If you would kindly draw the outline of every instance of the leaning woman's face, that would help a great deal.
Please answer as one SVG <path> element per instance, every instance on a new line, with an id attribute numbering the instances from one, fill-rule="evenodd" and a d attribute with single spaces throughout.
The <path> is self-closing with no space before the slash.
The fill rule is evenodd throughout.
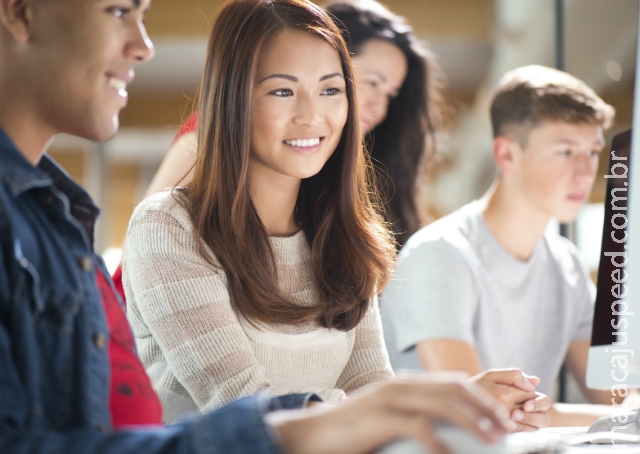
<path id="1" fill-rule="evenodd" d="M 318 173 L 336 148 L 348 116 L 348 102 L 346 94 L 346 85 L 339 56 L 335 49 L 324 40 L 299 30 L 286 29 L 277 34 L 265 43 L 259 56 L 253 82 L 251 109 L 251 172 L 263 172 L 298 179 L 310 177 Z"/>
<path id="2" fill-rule="evenodd" d="M 407 59 L 400 49 L 393 44 L 383 40 L 373 39 L 364 43 L 356 56 L 352 57 L 357 84 L 358 96 L 361 112 L 362 132 L 367 133 L 383 122 L 387 114 L 389 104 L 398 94 L 407 75 L 408 65 Z"/>

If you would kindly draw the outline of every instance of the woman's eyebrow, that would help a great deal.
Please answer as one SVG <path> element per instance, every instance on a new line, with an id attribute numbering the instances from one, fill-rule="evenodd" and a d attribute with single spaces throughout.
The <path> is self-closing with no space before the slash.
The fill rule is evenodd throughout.
<path id="1" fill-rule="evenodd" d="M 335 72 L 321 77 L 319 80 L 321 82 L 334 77 L 340 77 L 344 78 L 344 77 L 341 73 L 337 72 Z"/>
<path id="2" fill-rule="evenodd" d="M 387 81 L 386 77 L 378 71 L 374 70 L 369 70 L 368 73 L 374 75 L 386 83 Z"/>
<path id="3" fill-rule="evenodd" d="M 271 78 L 281 78 L 295 82 L 299 82 L 299 79 L 296 77 L 291 75 L 285 74 L 275 73 L 277 74 L 272 74 L 262 79 L 257 83 L 260 83 Z M 321 77 L 319 80 L 321 82 L 334 77 L 340 77 L 345 78 L 340 72 L 335 72 Z"/>
<path id="4" fill-rule="evenodd" d="M 283 74 L 272 74 L 260 80 L 258 83 L 260 83 L 268 79 L 273 78 L 281 78 L 289 80 L 294 82 L 298 82 L 300 80 L 296 77 L 291 75 Z"/>

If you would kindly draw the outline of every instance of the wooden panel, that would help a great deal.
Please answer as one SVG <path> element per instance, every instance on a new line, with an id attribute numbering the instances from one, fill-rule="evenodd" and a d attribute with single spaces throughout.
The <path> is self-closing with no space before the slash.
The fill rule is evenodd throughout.
<path id="1" fill-rule="evenodd" d="M 452 37 L 459 39 L 468 39 L 489 40 L 492 31 L 494 0 L 387 0 L 384 4 L 396 13 L 407 17 L 417 35 L 428 39 Z M 213 18 L 224 2 L 220 0 L 153 0 L 152 7 L 146 17 L 147 28 L 151 38 L 163 36 L 203 36 L 207 35 Z"/>
<path id="2" fill-rule="evenodd" d="M 613 86 L 611 90 L 600 95 L 604 101 L 612 105 L 616 110 L 616 115 L 613 128 L 605 134 L 607 144 L 601 155 L 598 172 L 590 198 L 590 203 L 602 203 L 605 201 L 606 189 L 606 181 L 602 176 L 608 173 L 610 145 L 614 135 L 631 127 L 633 108 L 633 84 L 623 88 Z"/>
<path id="3" fill-rule="evenodd" d="M 146 16 L 146 24 L 150 37 L 178 35 L 179 36 L 192 36 L 207 35 L 209 31 L 211 20 L 224 2 L 221 0 L 153 0 L 151 8 Z"/>
<path id="4" fill-rule="evenodd" d="M 473 40 L 490 41 L 493 24 L 494 0 L 390 0 L 384 3 L 394 12 L 407 18 L 416 35 L 429 39 L 455 38 L 461 40 Z"/>
<path id="5" fill-rule="evenodd" d="M 82 185 L 84 181 L 85 155 L 83 151 L 70 149 L 69 150 L 57 149 L 58 150 L 53 150 L 48 153 L 53 159 L 65 169 L 75 181 Z"/>
<path id="6" fill-rule="evenodd" d="M 121 247 L 124 241 L 129 221 L 135 207 L 139 201 L 139 196 L 141 187 L 140 178 L 140 172 L 138 168 L 135 164 L 123 163 L 112 164 L 109 170 L 108 181 L 109 192 L 104 196 L 108 205 L 107 210 L 109 216 L 106 227 L 108 231 L 106 247 Z"/>
<path id="7" fill-rule="evenodd" d="M 177 127 L 184 121 L 195 108 L 195 101 L 190 100 L 187 96 L 180 93 L 173 93 L 162 95 L 153 95 L 138 93 L 131 95 L 126 108 L 122 110 L 119 117 L 121 126 L 150 127 Z M 189 96 L 195 97 L 195 93 Z"/>

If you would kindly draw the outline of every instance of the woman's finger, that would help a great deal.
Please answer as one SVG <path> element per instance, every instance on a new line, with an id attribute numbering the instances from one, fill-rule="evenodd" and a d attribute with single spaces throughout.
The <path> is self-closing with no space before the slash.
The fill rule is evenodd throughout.
<path id="1" fill-rule="evenodd" d="M 522 432 L 537 431 L 540 429 L 537 427 L 531 426 L 526 424 L 518 423 L 516 423 L 517 426 L 515 431 L 513 432 Z"/>
<path id="2" fill-rule="evenodd" d="M 532 413 L 528 412 L 524 412 L 520 410 L 514 410 L 511 415 L 511 419 L 517 422 L 517 423 L 531 426 L 539 428 L 547 427 L 550 421 L 549 415 L 544 412 L 536 412 Z"/>
<path id="3" fill-rule="evenodd" d="M 533 399 L 529 400 L 524 403 L 522 407 L 524 411 L 529 412 L 537 412 L 544 411 L 548 410 L 551 406 L 551 401 L 549 397 L 541 393 L 537 393 L 537 396 Z"/>

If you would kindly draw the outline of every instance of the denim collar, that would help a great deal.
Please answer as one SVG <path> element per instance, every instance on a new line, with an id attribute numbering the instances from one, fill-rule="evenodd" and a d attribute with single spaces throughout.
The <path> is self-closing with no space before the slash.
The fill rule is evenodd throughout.
<path id="1" fill-rule="evenodd" d="M 37 187 L 45 187 L 53 184 L 52 178 L 40 169 L 33 166 L 17 148 L 1 127 L 0 129 L 0 179 L 6 183 L 13 196 L 16 197 L 24 192 Z"/>
<path id="2" fill-rule="evenodd" d="M 4 181 L 15 198 L 23 193 L 35 188 L 53 187 L 65 194 L 69 200 L 71 214 L 79 220 L 86 228 L 93 224 L 100 212 L 87 192 L 71 179 L 71 177 L 50 158 L 45 153 L 36 167 L 28 161 L 2 129 L 0 127 L 0 180 Z"/>

